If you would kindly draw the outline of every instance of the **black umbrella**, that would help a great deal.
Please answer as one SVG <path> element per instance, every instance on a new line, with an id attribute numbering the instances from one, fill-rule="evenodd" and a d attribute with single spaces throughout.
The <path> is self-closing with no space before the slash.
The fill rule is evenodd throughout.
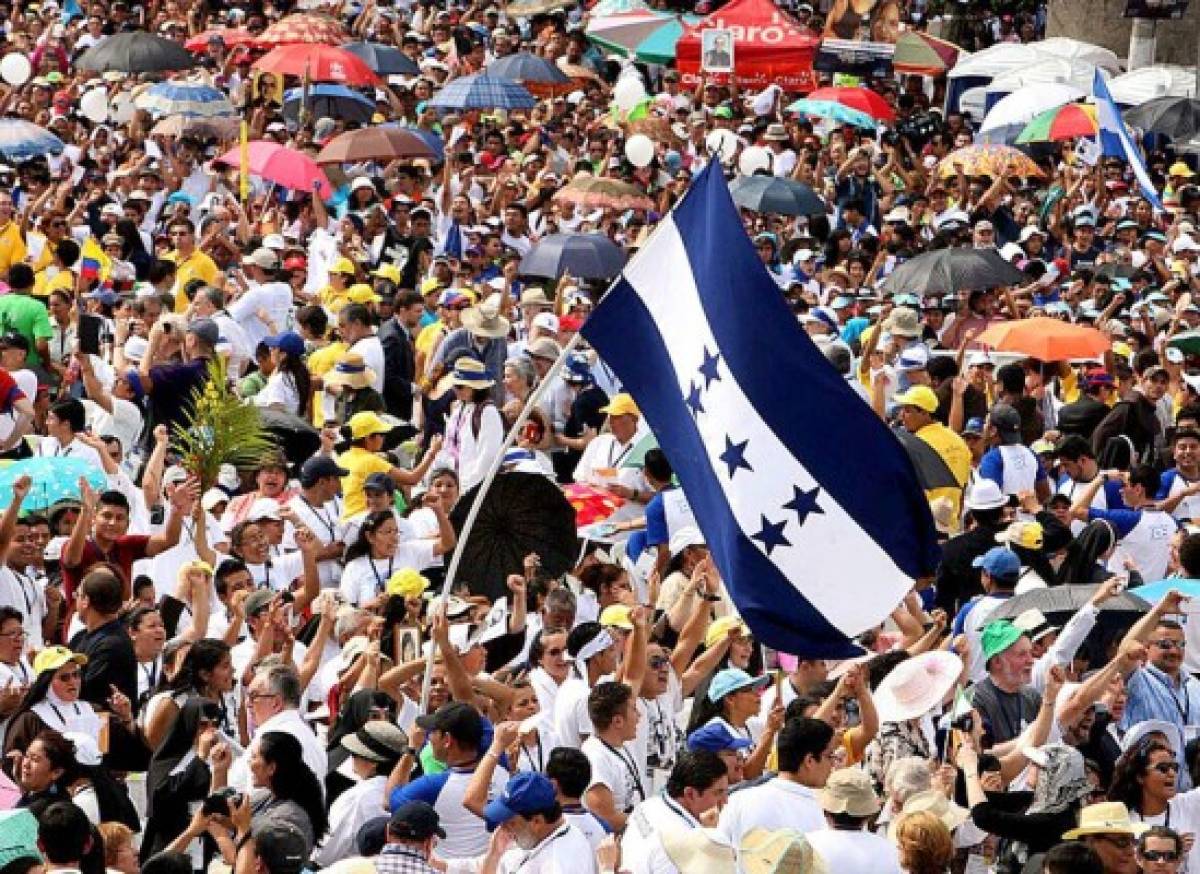
<path id="1" fill-rule="evenodd" d="M 991 248 L 983 249 L 958 247 L 937 250 L 920 255 L 902 264 L 894 270 L 882 286 L 883 290 L 890 293 L 941 294 L 953 294 L 959 291 L 994 288 L 999 286 L 1020 284 L 1026 281 L 1025 275 Z"/>
<path id="2" fill-rule="evenodd" d="M 1168 137 L 1174 140 L 1186 141 L 1200 136 L 1200 99 L 1175 96 L 1165 96 L 1154 99 L 1128 110 L 1124 114 L 1124 119 L 1130 125 Z"/>
<path id="3" fill-rule="evenodd" d="M 894 432 L 908 453 L 924 490 L 962 487 L 942 457 L 932 446 L 905 428 L 895 428 Z"/>
<path id="4" fill-rule="evenodd" d="M 167 71 L 190 69 L 195 66 L 195 57 L 180 43 L 142 31 L 134 31 L 114 34 L 86 51 L 75 63 L 79 69 L 101 72 L 129 72 L 133 73 Z"/>
<path id="5" fill-rule="evenodd" d="M 571 79 L 551 61 L 528 52 L 520 52 L 494 60 L 487 68 L 487 74 L 525 83 L 532 82 L 566 85 Z"/>
<path id="6" fill-rule="evenodd" d="M 285 120 L 296 122 L 306 100 L 311 118 L 320 118 L 325 117 L 366 124 L 370 122 L 376 112 L 374 101 L 343 85 L 328 83 L 311 85 L 306 96 L 303 88 L 295 88 L 286 92 L 284 98 L 283 113 Z"/>
<path id="7" fill-rule="evenodd" d="M 347 43 L 343 48 L 362 59 L 376 73 L 384 76 L 393 75 L 415 76 L 420 74 L 420 69 L 414 61 L 398 49 L 383 44 L 368 42 Z"/>
<path id="8" fill-rule="evenodd" d="M 824 214 L 827 209 L 826 204 L 809 186 L 793 180 L 767 175 L 740 176 L 729 185 L 730 195 L 738 206 L 758 213 L 771 213 L 791 216 Z"/>
<path id="9" fill-rule="evenodd" d="M 538 553 L 546 576 L 556 577 L 570 570 L 577 559 L 577 534 L 575 512 L 557 485 L 546 477 L 538 474 L 512 472 L 498 475 L 489 490 L 466 542 L 458 547 L 464 550 L 457 577 L 467 584 L 473 594 L 481 594 L 493 599 L 507 596 L 507 575 L 523 573 L 523 559 L 530 553 Z M 479 487 L 477 486 L 460 498 L 451 514 L 451 521 L 460 536 Z"/>
<path id="10" fill-rule="evenodd" d="M 626 262 L 626 253 L 605 235 L 596 233 L 580 234 L 553 234 L 542 239 L 521 260 L 519 274 L 557 279 L 567 272 L 578 279 L 608 279 L 620 273 Z"/>
<path id="11" fill-rule="evenodd" d="M 291 464 L 298 467 L 306 460 L 318 452 L 321 444 L 319 430 L 308 421 L 292 414 L 269 408 L 263 408 L 260 413 L 264 426 L 272 435 Z"/>

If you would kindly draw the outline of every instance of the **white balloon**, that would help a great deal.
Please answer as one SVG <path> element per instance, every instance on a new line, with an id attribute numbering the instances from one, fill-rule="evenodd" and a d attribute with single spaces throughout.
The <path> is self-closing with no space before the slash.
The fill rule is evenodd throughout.
<path id="1" fill-rule="evenodd" d="M 31 63 L 25 55 L 17 53 L 12 53 L 5 56 L 0 62 L 0 75 L 6 83 L 18 87 L 28 81 L 32 73 Z"/>
<path id="2" fill-rule="evenodd" d="M 108 118 L 108 98 L 107 93 L 102 87 L 84 93 L 80 99 L 79 106 L 82 113 L 88 120 L 96 124 L 104 123 Z"/>
<path id="3" fill-rule="evenodd" d="M 741 173 L 746 176 L 753 176 L 757 170 L 770 170 L 771 164 L 771 153 L 764 147 L 752 146 L 745 149 L 739 158 L 738 166 Z"/>
<path id="4" fill-rule="evenodd" d="M 614 102 L 618 109 L 627 113 L 636 107 L 646 96 L 646 91 L 640 80 L 631 77 L 618 82 L 613 91 Z"/>
<path id="5" fill-rule="evenodd" d="M 636 134 L 628 139 L 625 145 L 625 154 L 628 159 L 635 167 L 642 168 L 648 166 L 654 158 L 655 150 L 653 141 L 647 136 L 643 134 Z"/>
<path id="6" fill-rule="evenodd" d="M 134 101 L 128 93 L 122 92 L 113 101 L 111 117 L 114 123 L 121 124 L 126 124 L 132 121 L 136 112 L 136 107 Z"/>
<path id="7" fill-rule="evenodd" d="M 723 129 L 717 129 L 708 134 L 705 141 L 709 152 L 717 156 L 724 163 L 730 163 L 736 154 L 739 141 L 736 135 L 731 131 Z"/>

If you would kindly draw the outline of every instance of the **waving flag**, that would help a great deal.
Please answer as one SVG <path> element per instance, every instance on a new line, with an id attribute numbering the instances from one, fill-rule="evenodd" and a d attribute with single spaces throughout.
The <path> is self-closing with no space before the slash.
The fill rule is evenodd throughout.
<path id="1" fill-rule="evenodd" d="M 1155 209 L 1161 212 L 1164 208 L 1148 172 L 1140 150 L 1133 140 L 1108 89 L 1101 71 L 1097 69 L 1094 77 L 1093 92 L 1096 103 L 1099 139 L 1104 155 L 1121 158 L 1129 163 L 1142 193 Z"/>
<path id="2" fill-rule="evenodd" d="M 107 277 L 111 262 L 93 236 L 87 238 L 80 250 L 80 273 L 81 277 L 88 280 L 93 279 Z"/>
<path id="3" fill-rule="evenodd" d="M 898 605 L 916 577 L 932 573 L 937 561 L 936 532 L 922 488 L 902 446 L 807 337 L 750 245 L 717 162 L 710 162 L 676 210 L 667 216 L 595 310 L 582 331 L 634 397 L 674 467 L 735 604 L 757 637 L 776 650 L 808 657 L 842 657 L 860 652 L 850 639 L 882 621 Z"/>

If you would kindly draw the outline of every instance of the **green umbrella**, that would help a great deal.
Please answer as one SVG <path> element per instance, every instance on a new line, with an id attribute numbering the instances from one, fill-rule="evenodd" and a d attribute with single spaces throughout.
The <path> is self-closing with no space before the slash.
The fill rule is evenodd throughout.
<path id="1" fill-rule="evenodd" d="M 1168 346 L 1179 349 L 1186 355 L 1191 355 L 1200 356 L 1200 330 L 1194 330 L 1176 334 L 1168 340 Z"/>
<path id="2" fill-rule="evenodd" d="M 592 21 L 586 32 L 587 37 L 596 44 L 618 55 L 635 58 L 646 63 L 666 64 L 675 60 L 677 43 L 686 27 L 700 22 L 700 17 L 659 12 L 647 11 L 616 14 Z"/>

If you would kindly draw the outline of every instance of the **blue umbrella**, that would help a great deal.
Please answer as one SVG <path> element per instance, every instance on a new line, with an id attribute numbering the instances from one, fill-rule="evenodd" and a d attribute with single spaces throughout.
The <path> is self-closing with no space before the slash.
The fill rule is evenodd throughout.
<path id="1" fill-rule="evenodd" d="M 57 155 L 63 151 L 65 145 L 57 136 L 33 123 L 18 119 L 5 118 L 0 120 L 0 154 L 14 163 L 49 153 Z"/>
<path id="2" fill-rule="evenodd" d="M 440 91 L 429 103 L 430 107 L 445 110 L 492 109 L 530 109 L 536 105 L 536 100 L 531 93 L 519 84 L 508 79 L 490 76 L 486 73 L 480 73 L 453 80 Z"/>
<path id="3" fill-rule="evenodd" d="M 398 126 L 420 138 L 433 152 L 435 157 L 435 163 L 439 163 L 443 160 L 445 147 L 443 139 L 435 132 L 416 127 L 412 127 L 395 122 L 390 122 L 383 125 L 383 127 L 392 126 Z"/>
<path id="4" fill-rule="evenodd" d="M 420 69 L 414 61 L 395 47 L 369 42 L 354 42 L 342 47 L 362 59 L 375 72 L 383 76 L 392 75 L 414 76 L 420 74 Z"/>
<path id="5" fill-rule="evenodd" d="M 839 123 L 848 124 L 861 128 L 875 130 L 878 125 L 876 119 L 864 112 L 855 109 L 833 100 L 819 100 L 799 99 L 787 107 L 785 111 L 798 113 L 810 116 L 830 119 Z"/>
<path id="6" fill-rule="evenodd" d="M 206 84 L 168 81 L 152 85 L 135 100 L 135 106 L 151 113 L 155 118 L 169 115 L 207 118 L 236 116 L 236 110 L 223 92 Z"/>
<path id="7" fill-rule="evenodd" d="M 606 236 L 598 233 L 578 234 L 553 234 L 542 239 L 521 260 L 519 270 L 520 275 L 544 277 L 556 279 L 569 271 L 573 277 L 583 279 L 606 279 L 618 275 L 625 265 L 626 253 Z"/>
<path id="8" fill-rule="evenodd" d="M 369 123 L 376 111 L 375 104 L 371 99 L 345 85 L 335 84 L 317 84 L 309 87 L 307 98 L 312 118 L 317 119 L 324 117 L 343 119 L 348 122 Z M 294 121 L 298 117 L 305 98 L 304 88 L 295 88 L 285 91 L 283 113 L 286 119 Z"/>
<path id="9" fill-rule="evenodd" d="M 487 72 L 490 76 L 503 78 L 518 82 L 533 82 L 564 85 L 570 83 L 570 78 L 552 62 L 547 59 L 528 52 L 520 52 L 497 59 L 488 65 Z"/>
<path id="10" fill-rule="evenodd" d="M 1176 590 L 1186 597 L 1191 598 L 1200 598 L 1200 580 L 1184 578 L 1166 578 L 1155 582 L 1131 589 L 1130 593 L 1138 596 L 1152 604 L 1157 604 L 1170 590 Z"/>
<path id="11" fill-rule="evenodd" d="M 107 477 L 102 470 L 80 458 L 65 457 L 39 457 L 20 460 L 0 470 L 0 505 L 8 505 L 13 501 L 12 483 L 22 476 L 29 476 L 32 481 L 31 489 L 22 506 L 25 511 L 43 510 L 64 499 L 80 499 L 79 478 L 84 477 L 95 490 L 105 490 L 108 486 Z"/>

